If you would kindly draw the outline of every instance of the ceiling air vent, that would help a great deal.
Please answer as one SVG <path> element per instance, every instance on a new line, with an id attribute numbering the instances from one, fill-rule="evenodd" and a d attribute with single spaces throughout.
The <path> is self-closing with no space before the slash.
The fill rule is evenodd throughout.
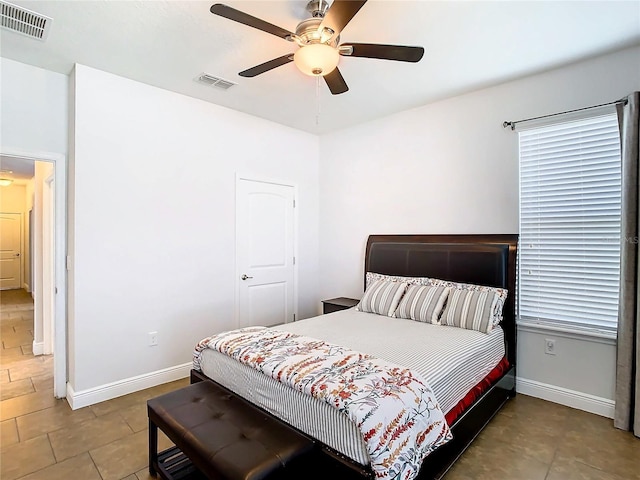
<path id="1" fill-rule="evenodd" d="M 48 35 L 53 18 L 48 17 L 26 9 L 0 0 L 0 26 L 5 29 L 43 41 L 45 41 Z"/>
<path id="2" fill-rule="evenodd" d="M 200 83 L 222 89 L 226 90 L 237 84 L 230 81 L 217 77 L 204 73 L 200 74 L 195 80 Z"/>

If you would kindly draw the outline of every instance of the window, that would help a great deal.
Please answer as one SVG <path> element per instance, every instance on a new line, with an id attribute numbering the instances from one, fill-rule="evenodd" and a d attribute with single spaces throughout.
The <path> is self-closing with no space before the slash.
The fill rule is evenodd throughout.
<path id="1" fill-rule="evenodd" d="M 617 325 L 620 258 L 621 176 L 620 144 L 617 118 L 614 113 L 595 117 L 524 130 L 519 133 L 520 151 L 520 238 L 518 282 L 519 321 L 523 324 L 535 324 L 566 331 L 614 337 Z"/>

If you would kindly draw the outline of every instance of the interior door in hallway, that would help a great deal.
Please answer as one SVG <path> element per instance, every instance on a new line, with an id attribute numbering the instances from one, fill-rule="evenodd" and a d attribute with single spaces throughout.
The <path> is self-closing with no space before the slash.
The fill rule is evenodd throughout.
<path id="1" fill-rule="evenodd" d="M 21 288 L 21 231 L 22 215 L 19 213 L 0 213 L 0 289 L 4 290 Z"/>
<path id="2" fill-rule="evenodd" d="M 294 228 L 295 191 L 292 186 L 243 179 L 239 178 L 237 182 L 236 207 L 236 267 L 238 287 L 238 318 L 240 327 L 255 325 L 269 326 L 294 320 Z"/>

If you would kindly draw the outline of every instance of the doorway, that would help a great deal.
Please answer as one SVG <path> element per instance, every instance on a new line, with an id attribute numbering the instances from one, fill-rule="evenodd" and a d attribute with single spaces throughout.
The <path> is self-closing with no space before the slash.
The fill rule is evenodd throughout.
<path id="1" fill-rule="evenodd" d="M 23 244 L 26 248 L 23 264 L 21 286 L 31 291 L 34 300 L 33 347 L 33 355 L 53 355 L 54 396 L 58 398 L 66 397 L 67 370 L 66 337 L 66 160 L 64 155 L 38 152 L 33 153 L 2 148 L 0 155 L 3 170 L 23 170 L 26 165 L 32 165 L 34 170 L 32 188 L 28 193 L 34 199 L 31 206 L 26 200 L 23 212 Z"/>

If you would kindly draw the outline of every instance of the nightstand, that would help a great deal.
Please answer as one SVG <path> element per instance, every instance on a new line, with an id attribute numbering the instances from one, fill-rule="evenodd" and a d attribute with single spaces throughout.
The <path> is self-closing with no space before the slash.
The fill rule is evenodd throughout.
<path id="1" fill-rule="evenodd" d="M 342 297 L 325 300 L 322 301 L 323 305 L 323 314 L 326 314 L 354 307 L 359 303 L 359 300 L 350 298 Z"/>

